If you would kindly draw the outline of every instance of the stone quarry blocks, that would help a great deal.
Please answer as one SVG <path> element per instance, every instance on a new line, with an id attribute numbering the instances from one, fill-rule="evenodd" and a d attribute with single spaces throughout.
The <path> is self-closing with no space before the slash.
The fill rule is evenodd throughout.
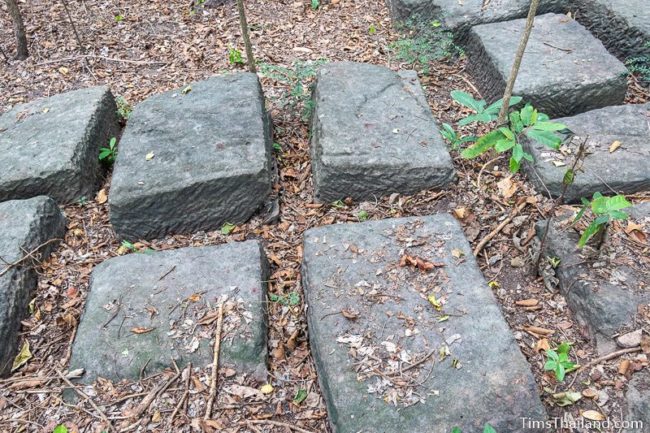
<path id="1" fill-rule="evenodd" d="M 311 142 L 312 168 L 317 200 L 329 202 L 348 197 L 359 200 L 368 200 L 393 193 L 412 193 L 429 188 L 442 188 L 455 179 L 453 165 L 414 71 L 395 72 L 382 66 L 348 62 L 325 64 L 319 71 L 313 97 L 315 107 L 312 119 Z"/>
<path id="2" fill-rule="evenodd" d="M 626 327 L 632 324 L 650 320 L 650 279 L 647 271 L 650 261 L 643 253 L 643 245 L 627 238 L 635 235 L 626 233 L 622 230 L 609 231 L 599 255 L 588 247 L 580 249 L 576 246 L 581 233 L 571 225 L 574 216 L 570 213 L 555 219 L 551 225 L 545 247 L 545 256 L 559 258 L 559 265 L 551 276 L 545 271 L 546 284 L 556 284 L 580 323 L 584 325 L 598 346 L 599 352 L 606 353 L 612 350 L 612 337 Z M 630 222 L 640 225 L 639 231 L 650 240 L 650 203 L 644 203 L 625 210 L 630 216 Z M 537 234 L 541 239 L 546 222 L 537 223 Z M 638 315 L 647 315 L 644 320 Z"/>
<path id="3" fill-rule="evenodd" d="M 608 107 L 556 120 L 568 126 L 575 136 L 568 137 L 560 151 L 555 151 L 537 142 L 528 142 L 524 145 L 533 156 L 535 161 L 533 165 L 524 164 L 529 179 L 540 193 L 547 190 L 556 198 L 562 193 L 564 172 L 572 165 L 580 143 L 586 140 L 586 155 L 583 159 L 581 171 L 575 176 L 575 181 L 567 190 L 565 202 L 579 202 L 581 197 L 591 198 L 594 192 L 607 192 L 610 188 L 627 194 L 650 190 L 650 130 L 647 125 L 650 118 L 650 104 L 641 104 Z"/>
<path id="4" fill-rule="evenodd" d="M 115 101 L 108 87 L 101 86 L 68 92 L 17 106 L 0 117 L 0 200 L 20 199 L 43 195 L 50 196 L 60 203 L 71 202 L 83 196 L 91 197 L 97 189 L 102 172 L 98 159 L 99 148 L 107 145 L 108 141 L 119 132 Z"/>
<path id="5" fill-rule="evenodd" d="M 601 40 L 607 49 L 622 60 L 635 56 L 650 55 L 650 9 L 646 0 L 576 0 L 577 9 L 576 18 L 593 34 Z"/>
<path id="6" fill-rule="evenodd" d="M 392 18 L 400 21 L 417 20 L 439 20 L 445 27 L 461 33 L 475 25 L 509 20 L 526 17 L 528 12 L 530 1 L 524 0 L 505 0 L 486 2 L 482 0 L 387 0 Z M 563 13 L 569 9 L 570 0 L 541 0 L 538 9 L 538 14 L 553 12 Z"/>
<path id="7" fill-rule="evenodd" d="M 606 51 L 605 47 L 580 24 L 564 15 L 546 14 L 537 17 L 522 62 L 513 92 L 551 117 L 567 116 L 602 107 L 623 104 L 627 86 L 627 70 L 623 64 Z M 490 102 L 500 98 L 503 94 L 520 38 L 525 25 L 524 18 L 505 22 L 475 26 L 469 32 L 467 45 L 468 67 L 484 97 Z"/>
<path id="8" fill-rule="evenodd" d="M 99 377 L 117 380 L 124 378 L 137 379 L 145 363 L 149 372 L 158 371 L 170 366 L 172 357 L 180 367 L 191 360 L 196 367 L 211 365 L 217 305 L 226 301 L 220 353 L 220 365 L 233 367 L 239 373 L 246 373 L 265 378 L 266 338 L 265 310 L 267 263 L 259 241 L 248 241 L 217 246 L 185 248 L 147 254 L 131 254 L 105 261 L 93 270 L 89 294 L 72 349 L 71 368 L 85 368 L 83 383 L 89 383 Z"/>
<path id="9" fill-rule="evenodd" d="M 10 372 L 14 357 L 17 352 L 18 336 L 21 321 L 26 313 L 32 290 L 37 287 L 37 275 L 33 268 L 34 261 L 24 260 L 17 264 L 28 252 L 34 252 L 35 257 L 45 259 L 57 244 L 56 239 L 63 238 L 65 231 L 65 218 L 53 200 L 48 197 L 40 196 L 31 199 L 0 202 L 0 225 L 4 228 L 0 232 L 0 255 L 3 259 L 0 264 L 0 375 Z M 13 266 L 7 266 L 7 263 L 17 263 Z"/>
<path id="10" fill-rule="evenodd" d="M 271 189 L 272 177 L 270 120 L 265 109 L 262 89 L 255 74 L 239 73 L 207 79 L 184 88 L 154 96 L 136 106 L 122 137 L 113 176 L 109 198 L 111 221 L 118 235 L 123 238 L 131 239 L 160 237 L 170 233 L 183 233 L 218 229 L 225 222 L 240 223 L 249 218 L 267 198 Z"/>
<path id="11" fill-rule="evenodd" d="M 449 214 L 320 227 L 306 232 L 302 273 L 310 332 L 310 341 L 333 430 L 339 433 L 356 432 L 423 432 L 427 431 L 448 432 L 456 425 L 469 432 L 481 431 L 484 423 L 489 421 L 498 431 L 523 432 L 522 417 L 543 420 L 546 415 L 539 399 L 534 379 L 477 265 L 459 224 Z M 419 361 L 423 361 L 415 367 L 407 368 Z"/>

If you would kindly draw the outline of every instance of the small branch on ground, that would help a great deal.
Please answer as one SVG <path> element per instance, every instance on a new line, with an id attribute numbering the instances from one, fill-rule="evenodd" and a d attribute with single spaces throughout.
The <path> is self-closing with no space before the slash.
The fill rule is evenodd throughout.
<path id="1" fill-rule="evenodd" d="M 215 331 L 214 350 L 210 386 L 209 399 L 206 405 L 206 410 L 204 419 L 210 419 L 214 402 L 216 398 L 216 392 L 218 377 L 217 378 L 219 360 L 219 356 L 221 336 L 223 320 L 223 303 L 221 303 L 218 308 L 217 326 Z"/>
<path id="2" fill-rule="evenodd" d="M 505 123 L 514 86 L 525 50 L 534 24 L 534 20 L 539 3 L 539 0 L 532 0 L 530 5 L 525 27 L 518 47 L 507 83 L 503 98 L 503 102 L 498 117 L 497 125 L 502 125 Z"/>
<path id="3" fill-rule="evenodd" d="M 66 13 L 68 19 L 71 25 L 78 45 L 79 49 L 83 54 L 85 51 L 81 38 L 78 32 L 75 24 L 69 11 L 68 5 L 67 4 L 67 0 L 61 0 L 61 2 L 63 6 Z"/>
<path id="4" fill-rule="evenodd" d="M 518 205 L 504 221 L 503 221 L 493 230 L 481 240 L 473 251 L 473 255 L 476 257 L 480 253 L 487 243 L 497 235 L 507 224 L 511 222 L 514 217 L 518 215 L 521 211 L 528 203 L 527 201 L 524 201 Z"/>
<path id="5" fill-rule="evenodd" d="M 244 425 L 248 423 L 253 424 L 261 424 L 259 425 L 265 424 L 273 426 L 282 427 L 302 433 L 313 433 L 312 431 L 304 429 L 295 425 L 296 424 L 290 424 L 282 422 L 270 420 L 248 420 L 239 424 Z"/>
<path id="6" fill-rule="evenodd" d="M 6 264 L 6 267 L 0 271 L 0 277 L 4 276 L 9 270 L 25 261 L 30 258 L 32 258 L 38 261 L 34 255 L 39 250 L 45 246 L 49 245 L 50 243 L 57 242 L 63 240 L 59 238 L 55 238 L 47 241 L 39 245 L 31 251 L 27 252 L 23 257 L 16 261 L 10 263 L 6 261 L 0 257 L 0 261 Z"/>
<path id="7" fill-rule="evenodd" d="M 247 58 L 247 62 L 248 68 L 250 73 L 256 73 L 255 59 L 254 59 L 247 21 L 245 11 L 243 0 L 237 0 L 237 6 L 239 14 L 240 24 L 244 41 Z"/>
<path id="8" fill-rule="evenodd" d="M 561 193 L 557 200 L 555 200 L 547 217 L 545 229 L 540 244 L 539 251 L 534 269 L 537 275 L 539 275 L 539 269 L 545 246 L 550 228 L 550 225 L 557 207 L 563 204 L 567 189 L 573 182 L 576 171 L 576 167 L 584 155 L 586 144 L 590 136 L 587 136 L 580 144 L 575 158 L 571 168 L 567 172 L 563 181 L 563 185 Z M 568 175 L 571 179 L 566 179 Z"/>
<path id="9" fill-rule="evenodd" d="M 113 427 L 110 421 L 105 414 L 95 403 L 89 396 L 82 391 L 77 388 L 70 380 L 57 369 L 55 371 L 59 377 L 81 397 L 85 400 L 89 402 L 94 409 L 99 415 L 103 422 L 106 423 L 108 431 L 112 431 Z"/>
<path id="10" fill-rule="evenodd" d="M 591 361 L 583 366 L 579 367 L 578 371 L 579 370 L 583 370 L 592 366 L 597 365 L 603 362 L 611 360 L 626 354 L 638 352 L 643 349 L 640 347 L 635 347 L 633 348 L 628 348 L 615 351 L 603 356 Z"/>

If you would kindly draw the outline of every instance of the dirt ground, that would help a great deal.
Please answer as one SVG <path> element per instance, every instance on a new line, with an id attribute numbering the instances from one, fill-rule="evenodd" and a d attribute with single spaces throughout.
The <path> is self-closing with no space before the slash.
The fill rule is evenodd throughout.
<path id="1" fill-rule="evenodd" d="M 274 140 L 282 149 L 276 154 L 279 176 L 273 190 L 279 201 L 279 216 L 274 224 L 264 224 L 266 216 L 261 213 L 226 236 L 217 231 L 136 243 L 135 248 L 160 250 L 187 246 L 210 245 L 255 238 L 262 239 L 273 270 L 268 293 L 279 296 L 268 304 L 270 393 L 255 392 L 264 384 L 220 371 L 217 409 L 207 422 L 202 416 L 209 389 L 210 367 L 191 369 L 171 364 L 164 373 L 143 376 L 140 381 L 114 383 L 104 380 L 82 390 L 88 395 L 75 406 L 60 399 L 71 346 L 87 293 L 89 276 L 95 264 L 124 253 L 109 224 L 106 194 L 110 187 L 110 172 L 98 196 L 64 207 L 69 227 L 63 244 L 39 267 L 40 279 L 31 315 L 23 321 L 22 339 L 29 342 L 33 357 L 10 377 L 0 380 L 0 431 L 30 431 L 49 432 L 62 423 L 72 432 L 129 431 L 328 432 L 327 415 L 310 352 L 303 304 L 276 301 L 297 293 L 302 300 L 300 273 L 302 233 L 313 226 L 357 221 L 362 210 L 372 219 L 452 212 L 461 222 L 474 248 L 524 201 L 530 202 L 478 253 L 478 261 L 537 380 L 539 392 L 551 416 L 579 418 L 581 410 L 596 410 L 620 420 L 622 397 L 629 375 L 618 374 L 620 357 L 571 374 L 563 384 L 543 370 L 543 348 L 569 341 L 573 343 L 572 356 L 585 365 L 599 356 L 557 292 L 548 291 L 533 270 L 533 224 L 548 215 L 552 204 L 542 191 L 535 191 L 523 175 L 509 176 L 506 159 L 487 157 L 469 161 L 452 152 L 460 181 L 446 191 L 425 191 L 413 196 L 393 196 L 366 203 L 345 202 L 338 206 L 314 203 L 311 177 L 308 125 L 303 115 L 304 100 L 286 97 L 295 86 L 288 80 L 260 77 L 275 126 Z M 229 70 L 244 69 L 229 63 L 229 47 L 244 51 L 234 1 L 210 0 L 203 3 L 184 1 L 67 0 L 80 41 L 75 34 L 61 2 L 20 2 L 28 30 L 31 55 L 26 61 L 0 60 L 0 113 L 16 104 L 77 88 L 105 84 L 133 105 L 154 94 Z M 247 0 L 248 17 L 257 62 L 290 68 L 297 62 L 346 60 L 380 64 L 395 68 L 417 68 L 435 118 L 452 124 L 468 113 L 448 97 L 451 90 L 460 89 L 478 95 L 462 57 L 437 60 L 425 65 L 400 62 L 389 46 L 401 36 L 392 28 L 383 0 L 332 0 L 313 11 L 308 1 Z M 12 27 L 6 9 L 0 11 L 0 44 L 7 55 L 15 52 Z M 568 390 L 598 395 L 566 407 L 556 405 L 552 394 Z M 650 94 L 631 77 L 627 103 L 650 101 Z M 649 200 L 648 194 L 630 198 L 636 202 Z M 161 381 L 169 386 L 163 390 L 157 387 Z"/>

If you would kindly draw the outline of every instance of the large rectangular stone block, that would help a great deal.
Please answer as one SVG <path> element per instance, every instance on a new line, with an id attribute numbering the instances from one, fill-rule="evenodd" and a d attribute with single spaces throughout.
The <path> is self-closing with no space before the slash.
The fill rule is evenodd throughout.
<path id="1" fill-rule="evenodd" d="M 64 237 L 66 223 L 65 218 L 55 202 L 50 197 L 41 196 L 25 200 L 13 200 L 0 203 L 0 226 L 4 227 L 0 233 L 0 312 L 0 376 L 10 371 L 14 357 L 17 353 L 18 333 L 20 329 L 20 322 L 25 316 L 32 292 L 37 287 L 37 275 L 34 269 L 34 260 L 24 260 L 25 255 L 32 252 L 34 258 L 45 259 L 58 244 L 56 240 Z"/>
<path id="2" fill-rule="evenodd" d="M 648 125 L 650 118 L 650 104 L 615 106 L 594 110 L 571 117 L 557 119 L 557 121 L 567 125 L 574 135 L 566 138 L 565 143 L 558 152 L 538 142 L 525 141 L 524 146 L 534 157 L 534 163 L 523 165 L 529 179 L 536 187 L 538 192 L 549 192 L 555 197 L 559 197 L 563 188 L 563 178 L 568 168 L 572 166 L 579 146 L 585 139 L 585 155 L 580 164 L 581 169 L 575 176 L 575 180 L 567 189 L 565 196 L 566 202 L 579 202 L 582 197 L 591 198 L 594 192 L 607 192 L 610 188 L 627 194 L 650 190 L 650 129 Z"/>
<path id="3" fill-rule="evenodd" d="M 416 75 L 414 71 L 395 72 L 382 66 L 348 62 L 325 64 L 319 71 L 313 97 L 315 107 L 311 127 L 311 145 L 312 169 L 316 198 L 321 201 L 329 202 L 348 197 L 358 200 L 369 200 L 396 192 L 408 194 L 429 188 L 443 188 L 456 178 L 451 158 L 440 134 Z"/>
<path id="4" fill-rule="evenodd" d="M 219 229 L 224 222 L 241 223 L 247 220 L 267 198 L 271 190 L 272 176 L 270 119 L 265 109 L 264 96 L 256 74 L 239 73 L 207 79 L 180 89 L 151 97 L 135 107 L 121 139 L 109 197 L 111 223 L 119 237 L 130 239 L 162 237 L 167 234 Z"/>
<path id="5" fill-rule="evenodd" d="M 566 116 L 594 109 L 623 103 L 627 86 L 627 70 L 624 65 L 608 52 L 599 40 L 593 36 L 581 25 L 565 15 L 547 14 L 537 17 L 522 61 L 512 94 L 523 97 L 524 101 L 532 103 L 536 108 L 552 117 Z M 467 47 L 468 70 L 472 75 L 484 98 L 491 102 L 502 97 L 525 23 L 525 19 L 475 26 L 469 31 Z"/>
<path id="6" fill-rule="evenodd" d="M 266 322 L 265 308 L 267 272 L 268 265 L 259 241 L 248 241 L 217 246 L 185 248 L 147 254 L 131 254 L 107 260 L 93 269 L 89 293 L 73 346 L 70 369 L 82 368 L 86 371 L 81 383 L 91 383 L 98 377 L 114 380 L 137 379 L 144 366 L 151 373 L 169 367 L 173 358 L 180 366 L 192 361 L 194 366 L 203 367 L 212 364 L 216 310 L 219 303 L 225 304 L 224 324 L 221 337 L 220 364 L 264 380 L 266 373 Z"/>
<path id="7" fill-rule="evenodd" d="M 487 421 L 500 432 L 536 431 L 524 428 L 523 417 L 543 421 L 546 415 L 528 364 L 522 355 L 476 262 L 459 224 L 448 214 L 352 224 L 333 225 L 309 230 L 305 234 L 302 274 L 307 307 L 310 341 L 333 432 L 342 433 L 450 432 L 454 425 L 467 432 L 481 432 Z"/>
<path id="8" fill-rule="evenodd" d="M 102 86 L 68 92 L 18 105 L 0 117 L 0 200 L 21 199 L 42 195 L 50 196 L 60 203 L 71 202 L 83 196 L 91 197 L 97 190 L 102 173 L 98 158 L 100 147 L 107 146 L 111 137 L 118 135 L 119 129 L 114 98 L 107 86 Z"/>

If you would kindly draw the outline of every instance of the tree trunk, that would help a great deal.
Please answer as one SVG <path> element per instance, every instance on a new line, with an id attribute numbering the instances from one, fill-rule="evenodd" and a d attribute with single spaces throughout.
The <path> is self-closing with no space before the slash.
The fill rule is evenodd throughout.
<path id="1" fill-rule="evenodd" d="M 28 50 L 26 33 L 22 17 L 19 9 L 16 0 L 5 0 L 13 22 L 17 43 L 17 51 L 16 58 L 19 60 L 25 60 L 28 56 Z"/>
<path id="2" fill-rule="evenodd" d="M 506 123 L 506 117 L 507 117 L 510 100 L 514 86 L 529 37 L 532 30 L 537 9 L 539 4 L 539 0 L 531 0 L 525 28 L 518 47 L 504 94 L 502 106 L 499 113 L 498 120 L 498 125 L 502 125 Z"/>
<path id="3" fill-rule="evenodd" d="M 237 4 L 239 15 L 240 20 L 240 24 L 244 41 L 246 51 L 248 68 L 251 73 L 256 73 L 255 59 L 254 58 L 250 39 L 248 26 L 244 7 L 243 0 L 237 0 Z"/>

